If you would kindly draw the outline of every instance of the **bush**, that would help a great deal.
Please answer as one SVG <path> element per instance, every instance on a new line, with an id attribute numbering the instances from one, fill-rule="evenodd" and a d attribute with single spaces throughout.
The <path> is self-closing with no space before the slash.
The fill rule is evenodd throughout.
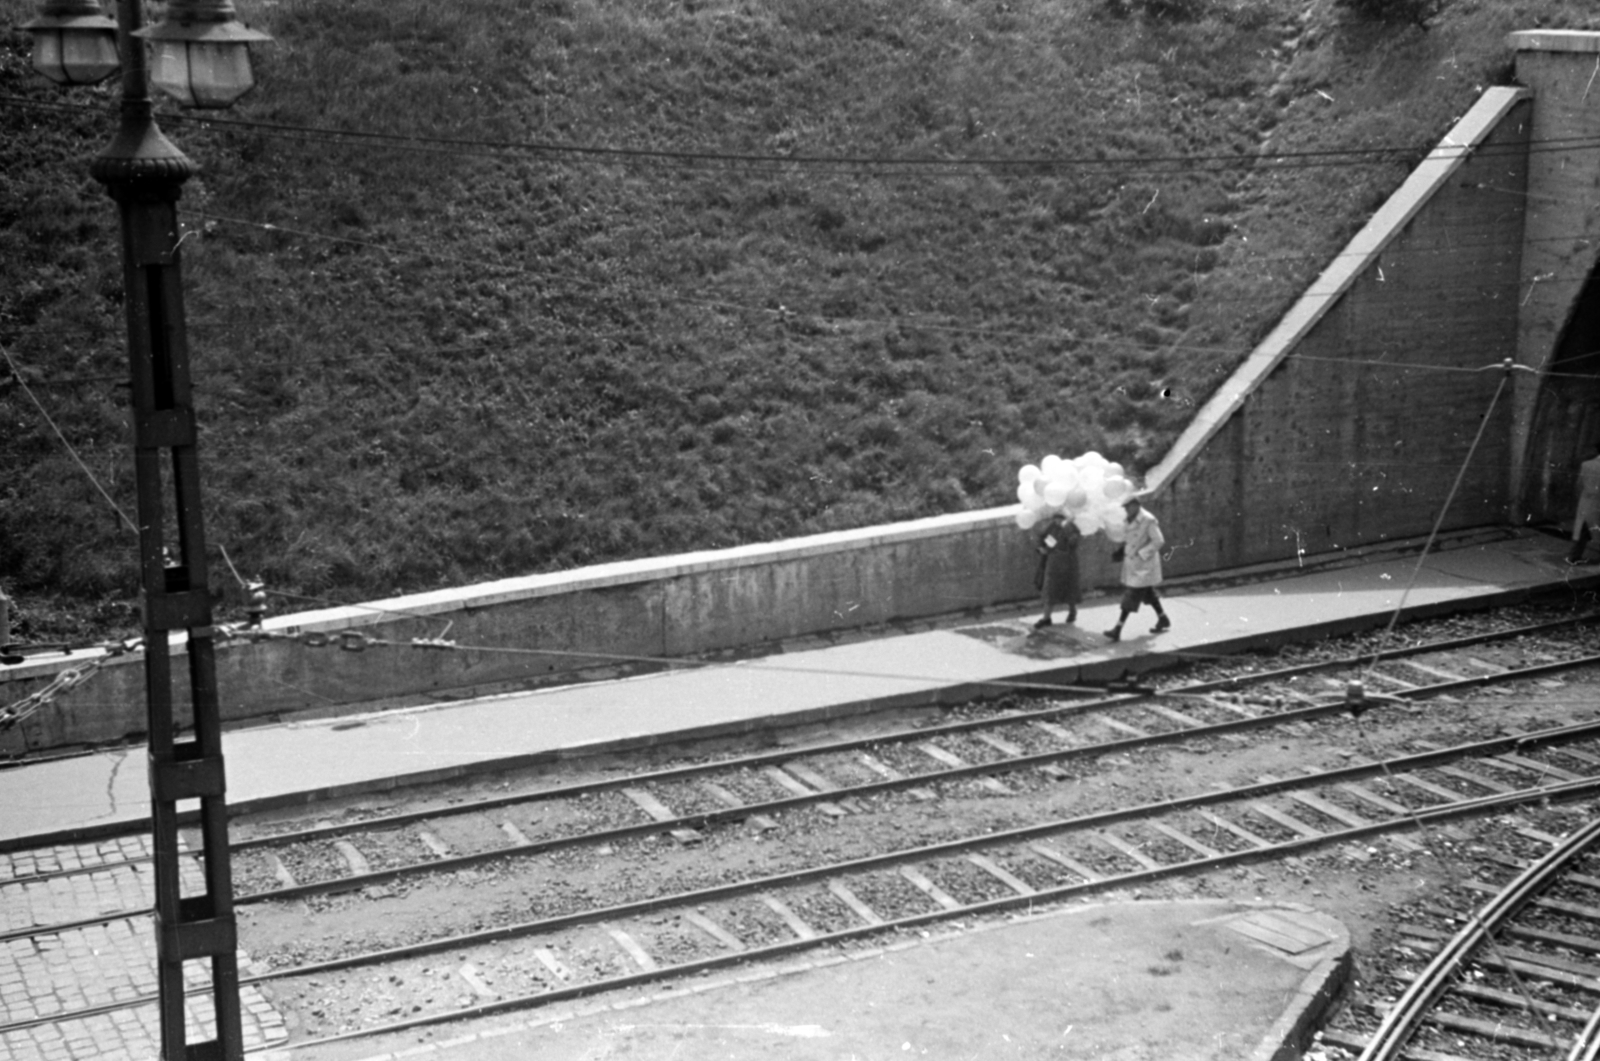
<path id="1" fill-rule="evenodd" d="M 1195 21 L 1207 14 L 1211 6 L 1211 0 L 1105 0 L 1104 9 L 1114 17 L 1123 18 L 1136 14 L 1155 20 L 1178 21 Z"/>
<path id="2" fill-rule="evenodd" d="M 1425 28 L 1428 21 L 1438 15 L 1443 9 L 1448 0 L 1336 0 L 1338 6 L 1359 18 L 1374 21 L 1397 23 L 1412 23 Z"/>

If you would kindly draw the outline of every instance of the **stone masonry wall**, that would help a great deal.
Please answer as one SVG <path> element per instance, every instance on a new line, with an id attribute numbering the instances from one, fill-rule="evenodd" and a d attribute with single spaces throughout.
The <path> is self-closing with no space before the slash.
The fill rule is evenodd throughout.
<path id="1" fill-rule="evenodd" d="M 1493 367 L 1515 354 L 1529 105 L 1525 99 L 1505 107 L 1483 127 L 1477 148 L 1434 181 L 1409 190 L 1419 201 L 1398 204 L 1404 224 L 1368 226 L 1302 299 L 1310 323 L 1279 350 L 1262 350 L 1260 376 L 1224 385 L 1242 389 L 1219 407 L 1205 443 L 1176 454 L 1152 474 L 1152 502 L 1177 550 L 1168 568 L 1178 574 L 1266 562 L 1429 533 L 1482 426 L 1483 434 L 1442 525 L 1447 530 L 1505 521 L 1508 509 L 1507 479 L 1512 408 L 1506 372 Z"/>

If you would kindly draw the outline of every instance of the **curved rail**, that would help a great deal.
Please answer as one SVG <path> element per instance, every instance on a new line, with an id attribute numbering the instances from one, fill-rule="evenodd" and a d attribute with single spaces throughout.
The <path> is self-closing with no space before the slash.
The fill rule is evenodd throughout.
<path id="1" fill-rule="evenodd" d="M 1562 875 L 1573 861 L 1586 853 L 1600 838 L 1600 819 L 1571 834 L 1476 912 L 1462 930 L 1452 937 L 1387 1012 L 1358 1061 L 1398 1061 L 1419 1025 L 1424 1021 L 1472 953 L 1493 940 L 1494 934 L 1531 900 Z M 1591 1044 L 1580 1057 L 1595 1057 L 1596 1046 Z M 1586 1032 L 1592 1033 L 1597 1021 L 1591 1020 Z M 1550 1046 L 1559 1045 L 1552 1035 Z"/>

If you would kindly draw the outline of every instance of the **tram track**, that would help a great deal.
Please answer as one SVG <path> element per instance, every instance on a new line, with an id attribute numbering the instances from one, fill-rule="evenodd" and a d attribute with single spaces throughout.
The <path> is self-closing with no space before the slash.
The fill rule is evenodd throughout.
<path id="1" fill-rule="evenodd" d="M 1600 905 L 1600 819 L 1594 819 L 1564 837 L 1539 837 L 1553 845 L 1542 857 L 1530 860 L 1492 851 L 1479 862 L 1517 875 L 1507 883 L 1465 880 L 1463 893 L 1488 896 L 1481 906 L 1462 908 L 1430 907 L 1434 919 L 1459 928 L 1451 932 L 1429 924 L 1408 923 L 1400 928 L 1407 954 L 1426 959 L 1400 963 L 1374 972 L 1398 989 L 1393 1001 L 1355 1006 L 1358 1023 L 1347 1017 L 1323 1032 L 1323 1042 L 1363 1061 L 1479 1061 L 1517 1056 L 1561 1058 L 1565 1061 L 1593 1061 L 1600 1053 Z"/>

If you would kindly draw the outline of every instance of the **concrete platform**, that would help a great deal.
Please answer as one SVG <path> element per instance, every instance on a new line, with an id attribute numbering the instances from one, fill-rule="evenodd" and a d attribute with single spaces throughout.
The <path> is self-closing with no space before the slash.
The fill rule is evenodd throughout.
<path id="1" fill-rule="evenodd" d="M 895 1058 L 1097 1061 L 1288 1061 L 1312 1018 L 1342 989 L 1353 968 L 1348 933 L 1338 921 L 1300 907 L 1207 900 L 1086 905 L 1002 923 L 948 928 L 878 948 L 818 956 L 803 962 L 533 1014 L 441 1030 L 436 1041 L 418 1044 L 415 1032 L 398 1043 L 355 1041 L 273 1055 L 306 1061 L 597 1061 L 627 1058 L 834 1061 Z"/>
<path id="2" fill-rule="evenodd" d="M 1078 625 L 1032 630 L 1036 610 L 945 628 L 790 652 L 729 664 L 689 665 L 640 677 L 319 720 L 230 730 L 224 738 L 229 806 L 238 813 L 575 756 L 642 747 L 684 738 L 728 735 L 890 708 L 959 702 L 982 693 L 1112 680 L 1178 659 L 1227 654 L 1255 646 L 1382 625 L 1402 602 L 1408 615 L 1510 602 L 1540 591 L 1570 591 L 1576 603 L 1600 586 L 1600 568 L 1565 564 L 1565 541 L 1539 533 L 1493 531 L 1444 542 L 1418 566 L 1418 551 L 1378 551 L 1309 569 L 1238 572 L 1164 588 L 1173 629 L 1153 636 L 1150 611 L 1132 617 L 1120 644 L 1103 638 L 1118 613 L 1115 597 L 1092 599 L 1080 608 Z M 149 802 L 142 746 L 0 768 L 0 851 L 88 839 L 148 822 Z"/>

